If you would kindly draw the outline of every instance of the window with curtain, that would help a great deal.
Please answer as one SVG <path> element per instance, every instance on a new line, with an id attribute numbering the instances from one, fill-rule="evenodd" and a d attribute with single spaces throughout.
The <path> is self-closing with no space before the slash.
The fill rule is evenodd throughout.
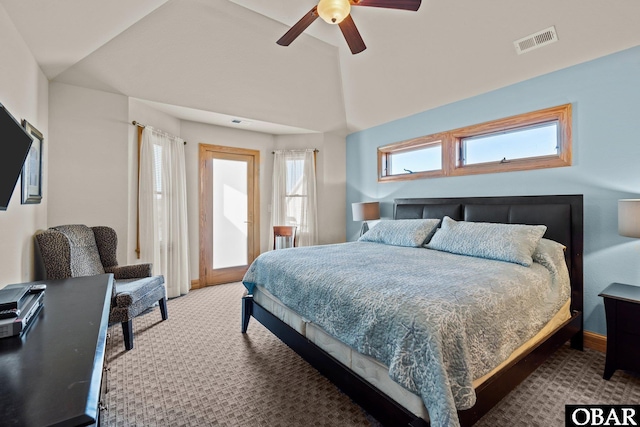
<path id="1" fill-rule="evenodd" d="M 139 182 L 139 212 L 140 258 L 153 264 L 154 273 L 165 277 L 168 298 L 186 294 L 190 288 L 188 254 L 188 243 L 186 191 L 186 175 L 184 149 L 184 140 L 146 125 L 141 135 Z"/>
<path id="2" fill-rule="evenodd" d="M 297 246 L 307 246 L 316 245 L 318 240 L 317 233 L 317 211 L 315 157 L 315 150 L 309 149 L 307 150 L 279 150 L 274 152 L 273 190 L 272 209 L 272 226 L 287 225 L 296 226 Z"/>

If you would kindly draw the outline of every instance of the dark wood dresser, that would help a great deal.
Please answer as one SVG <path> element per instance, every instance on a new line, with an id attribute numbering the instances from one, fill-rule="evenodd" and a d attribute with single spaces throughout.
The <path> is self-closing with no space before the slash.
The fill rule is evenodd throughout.
<path id="1" fill-rule="evenodd" d="M 41 281 L 32 283 L 45 283 L 47 287 L 44 298 L 44 307 L 30 327 L 22 336 L 0 339 L 0 423 L 4 426 L 84 426 L 98 423 L 100 394 L 105 354 L 107 330 L 113 279 L 111 273 L 96 276 L 50 281 Z"/>
<path id="2" fill-rule="evenodd" d="M 617 283 L 613 283 L 598 295 L 604 298 L 607 326 L 607 348 L 605 368 L 603 378 L 609 380 L 615 371 L 619 369 L 640 372 L 640 287 Z"/>

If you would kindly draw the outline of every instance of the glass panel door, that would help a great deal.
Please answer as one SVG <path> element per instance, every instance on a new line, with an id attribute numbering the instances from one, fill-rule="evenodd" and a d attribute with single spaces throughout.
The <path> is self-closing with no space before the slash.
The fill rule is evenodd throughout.
<path id="1" fill-rule="evenodd" d="M 259 253 L 259 196 L 258 179 L 259 151 L 219 146 L 200 144 L 200 268 L 199 287 L 215 284 L 227 283 L 241 280 L 249 265 Z"/>
<path id="2" fill-rule="evenodd" d="M 213 206 L 213 254 L 212 265 L 214 269 L 247 265 L 248 261 L 247 247 L 248 223 L 248 210 L 247 165 L 247 161 L 213 159 L 212 168 L 213 192 L 212 196 Z"/>

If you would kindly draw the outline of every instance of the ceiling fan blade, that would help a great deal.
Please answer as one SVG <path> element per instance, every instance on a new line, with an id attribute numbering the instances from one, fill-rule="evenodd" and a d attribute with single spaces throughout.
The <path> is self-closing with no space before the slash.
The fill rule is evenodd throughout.
<path id="1" fill-rule="evenodd" d="M 364 6 L 397 9 L 416 11 L 418 10 L 421 4 L 421 0 L 351 0 L 351 5 L 356 6 Z"/>
<path id="2" fill-rule="evenodd" d="M 366 46 L 351 16 L 352 15 L 348 15 L 343 21 L 338 24 L 348 44 L 352 54 L 356 54 L 361 52 L 366 49 Z"/>
<path id="3" fill-rule="evenodd" d="M 318 18 L 317 10 L 317 6 L 315 6 L 302 18 L 283 35 L 277 42 L 278 45 L 284 46 L 288 46 L 293 41 L 312 23 Z"/>

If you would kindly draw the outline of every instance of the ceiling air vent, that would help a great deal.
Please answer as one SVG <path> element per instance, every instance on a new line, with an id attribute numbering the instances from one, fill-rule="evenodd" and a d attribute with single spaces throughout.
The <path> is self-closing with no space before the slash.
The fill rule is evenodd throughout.
<path id="1" fill-rule="evenodd" d="M 514 44 L 516 51 L 519 55 L 549 44 L 558 41 L 557 34 L 554 25 L 552 27 L 545 29 L 520 39 L 515 41 Z"/>

